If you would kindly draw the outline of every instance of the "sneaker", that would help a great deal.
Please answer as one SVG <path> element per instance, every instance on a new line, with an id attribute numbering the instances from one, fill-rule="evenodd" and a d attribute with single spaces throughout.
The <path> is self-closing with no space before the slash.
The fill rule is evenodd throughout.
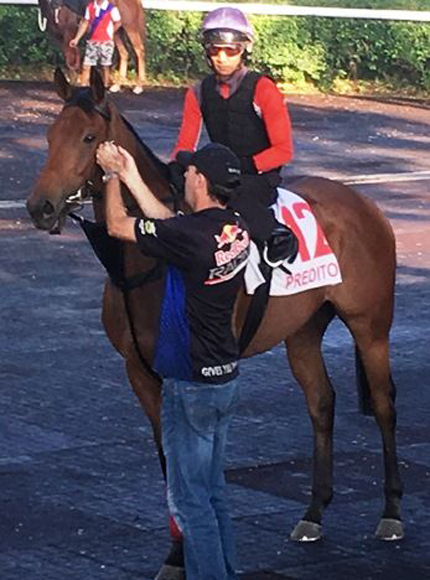
<path id="1" fill-rule="evenodd" d="M 116 93 L 121 91 L 121 88 L 119 84 L 115 83 L 116 84 L 112 84 L 109 89 L 109 92 Z"/>

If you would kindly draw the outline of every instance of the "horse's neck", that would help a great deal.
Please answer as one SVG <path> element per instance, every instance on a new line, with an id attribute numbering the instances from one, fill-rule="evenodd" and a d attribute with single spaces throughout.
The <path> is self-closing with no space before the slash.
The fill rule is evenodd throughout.
<path id="1" fill-rule="evenodd" d="M 110 106 L 111 119 L 108 132 L 107 139 L 113 141 L 125 149 L 132 155 L 135 160 L 142 178 L 145 183 L 151 191 L 160 201 L 165 202 L 170 196 L 170 191 L 168 182 L 161 174 L 159 169 L 147 153 L 132 131 L 128 128 L 115 107 Z M 127 188 L 123 185 L 122 192 L 124 201 L 131 214 L 138 216 L 140 213 L 136 203 Z M 102 199 L 96 198 L 94 201 L 94 214 L 97 221 L 104 221 L 104 204 Z"/>
<path id="2" fill-rule="evenodd" d="M 160 200 L 164 200 L 169 191 L 169 182 L 160 174 L 160 169 L 156 166 L 156 162 L 148 155 L 143 146 L 138 140 L 131 130 L 128 128 L 115 108 L 112 113 L 111 127 L 109 138 L 124 148 L 134 157 L 142 179 L 153 194 Z"/>

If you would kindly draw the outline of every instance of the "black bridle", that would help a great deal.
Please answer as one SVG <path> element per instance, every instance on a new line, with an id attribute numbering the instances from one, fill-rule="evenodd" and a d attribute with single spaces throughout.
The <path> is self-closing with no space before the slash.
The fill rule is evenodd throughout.
<path id="1" fill-rule="evenodd" d="M 170 174 L 168 166 L 155 155 L 153 151 L 146 145 L 130 122 L 120 113 L 121 120 L 142 148 L 146 155 L 155 166 L 163 178 L 169 183 L 171 198 L 167 200 L 160 200 L 164 203 L 172 203 L 174 214 L 180 211 L 183 195 L 174 188 L 170 181 Z M 71 95 L 65 102 L 63 110 L 69 107 L 74 106 L 79 108 L 88 114 L 97 113 L 109 124 L 112 119 L 111 113 L 108 102 L 104 99 L 99 105 L 94 100 L 91 88 L 87 87 L 80 87 L 74 89 Z M 96 198 L 101 196 L 101 192 L 96 189 L 92 180 L 88 179 L 74 194 L 67 199 L 66 204 L 81 204 L 85 201 L 91 199 Z"/>

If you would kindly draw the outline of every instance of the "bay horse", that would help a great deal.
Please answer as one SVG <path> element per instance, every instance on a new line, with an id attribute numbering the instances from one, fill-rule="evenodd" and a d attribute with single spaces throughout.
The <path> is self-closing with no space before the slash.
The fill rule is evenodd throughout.
<path id="1" fill-rule="evenodd" d="M 375 535 L 382 540 L 401 539 L 403 535 L 400 507 L 402 488 L 396 452 L 395 427 L 396 423 L 395 388 L 391 378 L 389 358 L 389 331 L 392 323 L 396 261 L 394 236 L 388 221 L 372 201 L 340 183 L 310 176 L 288 186 L 309 203 L 338 259 L 343 279 L 342 283 L 284 297 L 271 297 L 261 325 L 244 353 L 246 358 L 265 351 L 284 341 L 293 374 L 304 392 L 314 433 L 312 497 L 304 515 L 292 532 L 291 539 L 298 541 L 318 540 L 321 535 L 323 513 L 333 497 L 333 453 L 332 449 L 335 394 L 326 371 L 321 349 L 322 338 L 330 322 L 338 315 L 352 334 L 356 347 L 360 383 L 368 389 L 369 397 L 382 436 L 385 476 L 385 506 Z M 27 201 L 27 207 L 36 228 L 49 231 L 58 228 L 75 204 L 76 192 L 90 183 L 98 195 L 92 199 L 96 221 L 103 221 L 103 192 L 102 173 L 95 161 L 95 152 L 101 142 L 111 140 L 125 148 L 135 157 L 141 174 L 147 185 L 163 203 L 171 203 L 171 194 L 162 163 L 138 138 L 113 104 L 107 100 L 100 76 L 94 71 L 91 76 L 91 88 L 73 88 L 58 69 L 55 74 L 57 92 L 66 105 L 48 131 L 49 151 L 47 160 Z M 155 442 L 163 464 L 160 428 L 160 382 L 141 361 L 152 361 L 162 290 L 162 279 L 153 279 L 129 292 L 126 300 L 123 292 L 107 278 L 104 289 L 102 319 L 108 338 L 124 359 L 129 380 L 152 426 Z M 126 243 L 124 247 L 124 266 L 129 277 L 152 269 L 154 260 L 142 255 L 136 244 Z M 182 578 L 182 557 L 178 538 L 173 534 L 172 550 L 157 578 Z M 251 299 L 242 290 L 237 300 L 234 318 L 235 333 L 239 334 Z M 124 199 L 132 215 L 136 208 L 129 193 L 123 190 Z M 164 575 L 164 571 L 173 568 L 178 574 Z"/>
<path id="2" fill-rule="evenodd" d="M 141 0 L 112 0 L 120 12 L 123 27 L 115 34 L 114 41 L 119 54 L 119 86 L 125 82 L 127 75 L 129 53 L 124 38 L 124 30 L 127 36 L 136 57 L 136 85 L 132 91 L 139 95 L 146 80 L 145 50 L 146 32 L 145 16 Z M 80 19 L 84 16 L 85 10 L 88 0 L 38 0 L 42 16 L 46 19 L 48 32 L 61 49 L 68 69 L 75 77 L 81 66 L 81 59 L 79 49 L 68 46 L 70 41 L 75 36 Z"/>

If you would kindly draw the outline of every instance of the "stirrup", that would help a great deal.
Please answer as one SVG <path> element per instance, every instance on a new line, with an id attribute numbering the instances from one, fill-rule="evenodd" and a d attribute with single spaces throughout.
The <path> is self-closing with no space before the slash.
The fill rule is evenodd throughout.
<path id="1" fill-rule="evenodd" d="M 279 268 L 285 273 L 290 276 L 292 273 L 284 264 L 284 263 L 287 259 L 288 258 L 283 258 L 275 262 L 271 261 L 269 257 L 268 256 L 268 248 L 267 244 L 266 244 L 263 250 L 262 255 L 264 261 L 271 269 Z"/>
<path id="2" fill-rule="evenodd" d="M 276 261 L 271 261 L 268 255 L 268 244 L 266 243 L 263 249 L 262 255 L 263 259 L 267 265 L 274 269 L 282 265 L 285 259 L 286 258 L 282 258 Z"/>

